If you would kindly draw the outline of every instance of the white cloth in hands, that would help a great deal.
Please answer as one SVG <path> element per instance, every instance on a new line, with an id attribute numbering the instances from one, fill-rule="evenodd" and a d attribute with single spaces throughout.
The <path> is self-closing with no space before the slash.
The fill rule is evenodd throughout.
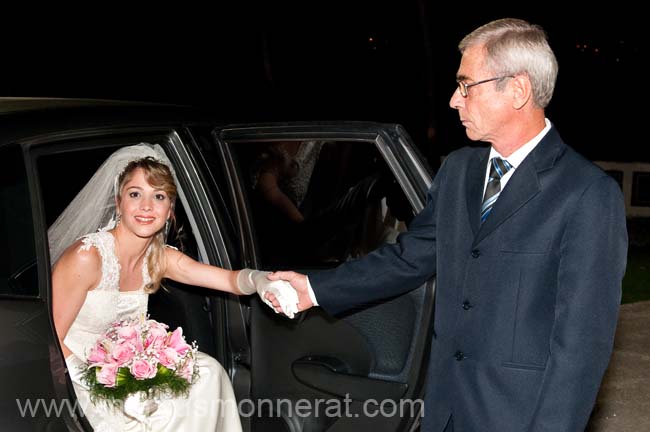
<path id="1" fill-rule="evenodd" d="M 265 303 L 277 313 L 271 302 L 264 297 L 267 292 L 273 294 L 276 298 L 286 316 L 293 319 L 298 310 L 298 296 L 294 288 L 288 282 L 280 280 L 276 281 L 272 281 L 268 280 L 267 276 L 270 272 L 247 269 L 241 269 L 237 279 L 238 288 L 244 294 L 252 294 L 256 291 L 264 303 Z"/>

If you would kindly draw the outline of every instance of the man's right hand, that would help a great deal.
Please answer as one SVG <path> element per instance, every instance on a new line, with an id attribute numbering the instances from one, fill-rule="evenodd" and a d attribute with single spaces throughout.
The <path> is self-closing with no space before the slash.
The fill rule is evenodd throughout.
<path id="1" fill-rule="evenodd" d="M 310 308 L 314 305 L 309 295 L 308 289 L 307 276 L 302 274 L 291 271 L 276 271 L 278 272 L 273 272 L 267 275 L 268 279 L 273 281 L 278 280 L 283 280 L 289 283 L 295 290 L 298 296 L 299 301 L 298 304 L 298 311 L 300 312 Z M 273 305 L 277 312 L 284 312 L 276 298 L 271 294 L 267 292 L 266 297 Z"/>

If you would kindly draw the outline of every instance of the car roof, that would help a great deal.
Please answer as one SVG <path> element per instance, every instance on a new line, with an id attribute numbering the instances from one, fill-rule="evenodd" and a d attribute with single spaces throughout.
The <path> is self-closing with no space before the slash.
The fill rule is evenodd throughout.
<path id="1" fill-rule="evenodd" d="M 71 98 L 50 98 L 28 97 L 0 97 L 0 115 L 9 113 L 13 113 L 29 111 L 35 111 L 48 109 L 65 108 L 96 107 L 142 106 L 172 106 L 167 104 L 143 102 L 119 100 L 99 99 Z"/>
<path id="2" fill-rule="evenodd" d="M 221 123 L 218 115 L 207 110 L 185 105 L 119 100 L 68 98 L 44 98 L 0 97 L 0 145 L 45 134 L 93 128 L 99 128 L 184 125 L 188 124 Z"/>

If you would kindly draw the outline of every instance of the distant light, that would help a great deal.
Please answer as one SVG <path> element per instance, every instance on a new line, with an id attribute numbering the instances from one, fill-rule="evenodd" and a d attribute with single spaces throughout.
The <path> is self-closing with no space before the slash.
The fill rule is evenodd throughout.
<path id="1" fill-rule="evenodd" d="M 368 41 L 371 42 L 373 42 L 373 38 L 371 37 L 369 37 Z"/>

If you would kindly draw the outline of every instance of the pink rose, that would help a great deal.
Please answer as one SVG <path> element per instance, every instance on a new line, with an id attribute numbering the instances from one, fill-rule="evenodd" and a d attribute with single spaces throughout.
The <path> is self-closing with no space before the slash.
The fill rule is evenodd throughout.
<path id="1" fill-rule="evenodd" d="M 117 362 L 119 366 L 123 366 L 129 362 L 134 356 L 134 348 L 130 343 L 124 342 L 116 345 L 113 349 L 111 354 L 112 354 L 113 359 Z"/>
<path id="2" fill-rule="evenodd" d="M 137 328 L 133 325 L 130 325 L 118 328 L 117 333 L 118 337 L 121 339 L 128 341 L 139 338 L 139 333 Z"/>
<path id="3" fill-rule="evenodd" d="M 87 360 L 91 365 L 95 366 L 95 365 L 99 366 L 103 365 L 106 361 L 107 357 L 107 353 L 103 346 L 98 342 L 91 350 L 88 356 Z"/>
<path id="4" fill-rule="evenodd" d="M 168 325 L 154 320 L 147 321 L 147 322 L 149 326 L 150 330 L 156 328 L 154 329 L 160 330 L 165 332 L 166 335 L 168 327 Z"/>
<path id="5" fill-rule="evenodd" d="M 168 348 L 161 349 L 158 353 L 158 359 L 161 364 L 169 369 L 174 369 L 180 357 L 178 353 L 172 348 Z"/>
<path id="6" fill-rule="evenodd" d="M 182 366 L 177 372 L 177 374 L 181 377 L 185 379 L 190 383 L 192 382 L 192 379 L 194 371 L 194 361 L 192 358 L 188 358 Z"/>
<path id="7" fill-rule="evenodd" d="M 157 349 L 161 348 L 164 344 L 167 336 L 167 332 L 166 328 L 161 325 L 152 325 L 149 329 L 145 343 L 145 347 L 153 347 Z"/>
<path id="8" fill-rule="evenodd" d="M 167 346 L 174 349 L 178 354 L 183 355 L 192 347 L 186 343 L 182 334 L 182 328 L 178 327 L 174 332 L 170 334 L 167 340 Z"/>
<path id="9" fill-rule="evenodd" d="M 115 363 L 109 363 L 101 367 L 96 373 L 96 377 L 98 382 L 108 387 L 115 387 L 116 381 L 116 377 L 118 369 L 118 365 Z"/>
<path id="10" fill-rule="evenodd" d="M 147 379 L 155 377 L 157 372 L 157 368 L 149 362 L 145 360 L 135 360 L 132 364 L 130 368 L 131 373 L 136 379 L 141 380 Z"/>

